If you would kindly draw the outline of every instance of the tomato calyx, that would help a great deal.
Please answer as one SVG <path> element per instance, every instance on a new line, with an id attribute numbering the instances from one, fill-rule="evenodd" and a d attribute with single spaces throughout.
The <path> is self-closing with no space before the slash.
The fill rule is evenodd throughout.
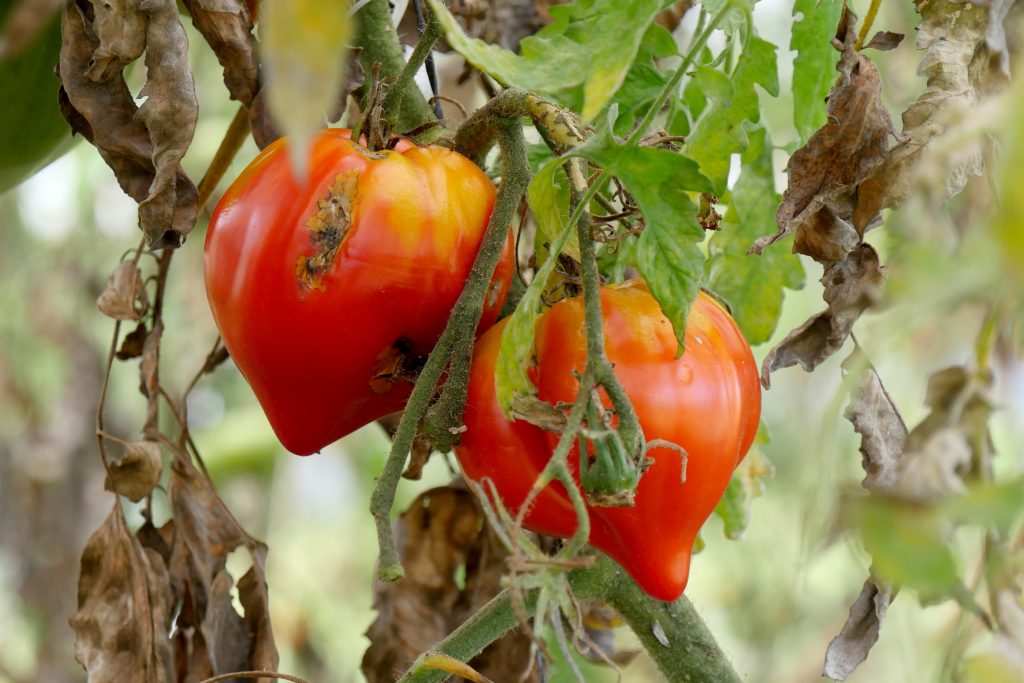
<path id="1" fill-rule="evenodd" d="M 580 478 L 588 504 L 604 507 L 632 507 L 635 503 L 635 493 L 641 477 L 651 461 L 641 455 L 636 459 L 628 453 L 622 438 L 612 421 L 610 413 L 604 409 L 599 400 L 591 397 L 587 410 L 586 427 L 581 429 L 579 437 L 580 445 Z"/>

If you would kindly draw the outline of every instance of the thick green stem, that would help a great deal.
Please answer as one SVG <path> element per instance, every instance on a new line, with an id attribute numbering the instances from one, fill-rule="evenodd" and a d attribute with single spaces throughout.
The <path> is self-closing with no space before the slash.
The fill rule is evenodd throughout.
<path id="1" fill-rule="evenodd" d="M 602 555 L 591 567 L 575 570 L 569 573 L 569 584 L 579 599 L 602 599 L 618 611 L 636 633 L 668 680 L 677 683 L 693 682 L 738 683 L 739 678 L 691 603 L 684 597 L 672 603 L 664 603 L 648 596 L 616 565 Z M 446 678 L 448 673 L 425 666 L 426 658 L 432 653 L 443 653 L 465 662 L 481 652 L 484 648 L 519 624 L 512 606 L 511 590 L 505 589 L 429 652 L 422 654 L 397 683 L 435 683 Z M 538 591 L 533 590 L 524 597 L 528 619 L 536 609 Z"/>
<path id="2" fill-rule="evenodd" d="M 518 118 L 501 120 L 498 129 L 498 139 L 501 151 L 502 169 L 500 199 L 496 201 L 481 254 L 487 251 L 487 259 L 477 258 L 468 283 L 453 314 L 460 333 L 453 348 L 448 374 L 440 398 L 430 410 L 427 417 L 426 430 L 435 448 L 442 452 L 449 452 L 457 441 L 468 390 L 472 355 L 473 339 L 482 314 L 487 289 L 503 250 L 509 227 L 515 219 L 520 203 L 529 183 L 530 169 L 526 153 L 526 142 Z"/>
<path id="3" fill-rule="evenodd" d="M 394 545 L 391 526 L 391 515 L 396 489 L 420 421 L 426 413 L 430 401 L 445 369 L 451 364 L 442 401 L 442 408 L 435 421 L 441 433 L 453 437 L 449 427 L 458 426 L 464 405 L 472 345 L 488 287 L 503 250 L 508 228 L 514 216 L 529 180 L 529 173 L 522 130 L 516 119 L 499 128 L 503 152 L 502 161 L 503 177 L 494 208 L 482 243 L 464 288 L 449 317 L 447 325 L 418 378 L 396 431 L 386 463 L 371 497 L 371 511 L 375 519 L 380 549 L 378 574 L 382 580 L 398 580 L 404 573 Z"/>
<path id="4" fill-rule="evenodd" d="M 428 57 L 441 34 L 440 26 L 430 5 L 427 2 L 424 6 L 427 21 L 414 50 L 395 82 L 390 88 L 384 102 L 384 110 L 387 114 L 388 121 L 393 126 L 398 125 L 398 118 L 404 98 L 409 90 L 419 92 L 414 80 L 415 76 Z M 403 133 L 411 129 L 400 128 Z"/>
<path id="5" fill-rule="evenodd" d="M 455 135 L 453 148 L 482 167 L 484 160 L 489 151 L 499 139 L 500 131 L 503 126 L 502 121 L 522 118 L 529 115 L 526 105 L 527 92 L 515 88 L 510 88 L 502 91 L 486 104 L 471 115 L 459 128 Z"/>
<path id="6" fill-rule="evenodd" d="M 406 67 L 402 46 L 392 24 L 390 7 L 387 0 L 373 0 L 361 8 L 356 16 L 358 26 L 354 42 L 356 47 L 361 48 L 359 59 L 368 81 L 375 63 L 380 65 L 379 77 L 399 79 Z M 398 111 L 392 114 L 394 123 L 398 131 L 407 131 L 434 120 L 434 113 L 415 84 L 411 82 L 404 87 Z M 368 84 L 360 90 L 361 105 L 367 110 L 372 91 Z"/>

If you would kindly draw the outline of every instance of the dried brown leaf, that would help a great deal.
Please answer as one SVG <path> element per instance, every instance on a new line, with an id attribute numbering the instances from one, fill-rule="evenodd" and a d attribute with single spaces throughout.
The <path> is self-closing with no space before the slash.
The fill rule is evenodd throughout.
<path id="1" fill-rule="evenodd" d="M 21 0 L 8 9 L 6 19 L 0 26 L 0 61 L 16 56 L 33 41 L 36 36 L 46 27 L 62 5 L 63 0 Z"/>
<path id="2" fill-rule="evenodd" d="M 892 50 L 899 46 L 905 37 L 905 34 L 887 31 L 878 31 L 863 48 L 868 49 L 875 49 L 881 51 L 887 51 Z"/>
<path id="3" fill-rule="evenodd" d="M 111 458 L 108 464 L 108 477 L 106 488 L 137 503 L 148 495 L 158 483 L 162 470 L 162 452 L 159 444 L 153 441 L 144 440 L 127 444 L 120 458 Z"/>
<path id="4" fill-rule="evenodd" d="M 376 583 L 374 605 L 380 614 L 366 633 L 372 644 L 363 657 L 362 669 L 369 683 L 391 683 L 420 653 L 428 651 L 499 591 L 507 554 L 484 522 L 483 514 L 471 492 L 462 488 L 443 487 L 424 492 L 396 522 L 396 540 L 406 575 L 400 583 Z M 529 640 L 515 632 L 499 640 L 469 664 L 479 673 L 495 680 L 515 680 L 529 662 Z M 456 574 L 466 577 L 461 586 Z"/>
<path id="5" fill-rule="evenodd" d="M 246 3 L 241 0 L 183 0 L 195 26 L 207 41 L 223 67 L 225 84 L 232 98 L 249 108 L 259 88 L 259 66 L 256 42 L 252 32 L 253 20 L 248 11 Z"/>
<path id="6" fill-rule="evenodd" d="M 115 355 L 117 359 L 123 361 L 142 356 L 145 341 L 148 335 L 148 330 L 145 322 L 140 322 L 123 340 L 118 350 Z"/>
<path id="7" fill-rule="evenodd" d="M 766 388 L 770 388 L 770 374 L 776 370 L 798 364 L 808 373 L 841 348 L 852 331 L 853 326 L 861 314 L 876 301 L 883 276 L 877 252 L 868 243 L 862 243 L 841 262 L 827 264 L 822 279 L 827 309 L 812 317 L 792 332 L 767 355 L 761 369 L 761 383 Z"/>
<path id="8" fill-rule="evenodd" d="M 78 610 L 70 621 L 75 633 L 75 657 L 88 671 L 89 682 L 119 681 L 126 683 L 171 683 L 175 680 L 171 644 L 166 635 L 170 628 L 174 603 L 166 568 L 158 553 L 145 548 L 129 533 L 117 501 L 114 508 L 103 524 L 90 538 L 82 554 L 78 593 Z"/>
<path id="9" fill-rule="evenodd" d="M 867 579 L 860 594 L 850 607 L 849 616 L 840 633 L 830 643 L 827 650 L 823 672 L 823 676 L 836 680 L 844 681 L 866 658 L 878 639 L 881 626 L 890 603 L 894 596 L 890 588 L 877 582 L 873 579 Z"/>
<path id="10" fill-rule="evenodd" d="M 962 3 L 955 0 L 916 0 L 917 10 L 921 16 L 915 47 L 927 51 L 918 67 L 918 74 L 928 77 L 926 89 L 904 112 L 902 137 L 884 162 L 861 187 L 855 219 L 858 226 L 863 225 L 883 209 L 899 206 L 909 198 L 919 180 L 935 178 L 944 198 L 959 193 L 971 176 L 980 175 L 983 169 L 983 149 L 975 149 L 959 155 L 929 155 L 929 146 L 944 133 L 956 118 L 972 116 L 972 109 L 995 84 L 985 43 L 990 30 L 994 31 L 993 40 L 997 43 L 1002 40 L 1002 52 L 1005 56 L 1005 38 L 1000 20 L 992 24 L 996 13 L 1008 10 L 1000 0 L 995 1 L 1001 7 L 990 10 L 977 3 Z"/>
<path id="11" fill-rule="evenodd" d="M 866 473 L 863 486 L 872 492 L 885 494 L 894 492 L 898 479 L 900 459 L 907 439 L 908 431 L 903 419 L 876 372 L 867 362 L 859 348 L 855 348 L 854 352 L 843 363 L 843 368 L 855 374 L 855 385 L 845 415 L 861 438 L 862 465 Z"/>
<path id="12" fill-rule="evenodd" d="M 149 304 L 141 273 L 136 263 L 132 261 L 122 261 L 108 278 L 104 288 L 97 300 L 97 306 L 102 313 L 114 319 L 130 321 L 139 319 L 147 312 Z"/>
<path id="13" fill-rule="evenodd" d="M 270 625 L 264 568 L 265 547 L 250 537 L 238 525 L 207 479 L 194 468 L 185 453 L 177 453 L 172 462 L 170 492 L 175 528 L 175 534 L 169 558 L 170 579 L 183 603 L 178 621 L 179 657 L 185 657 L 186 670 L 192 674 L 212 676 L 239 670 L 276 670 L 277 654 Z M 226 569 L 227 555 L 243 545 L 249 550 L 253 563 L 249 578 L 239 584 L 239 594 L 246 612 L 244 619 L 235 611 L 230 592 L 232 580 Z"/>
<path id="14" fill-rule="evenodd" d="M 907 500 L 924 503 L 938 501 L 966 491 L 964 476 L 970 471 L 972 463 L 987 461 L 986 454 L 976 450 L 989 448 L 988 420 L 993 408 L 990 394 L 993 380 L 991 373 L 970 371 L 963 367 L 957 366 L 936 372 L 929 379 L 926 403 L 932 411 L 908 434 L 905 452 L 901 459 L 896 494 Z"/>
<path id="15" fill-rule="evenodd" d="M 769 245 L 794 231 L 799 231 L 793 251 L 808 255 L 823 263 L 839 261 L 855 246 L 869 225 L 855 227 L 850 224 L 858 185 L 885 161 L 893 128 L 891 117 L 881 100 L 881 79 L 877 68 L 869 58 L 854 48 L 856 37 L 856 16 L 845 8 L 834 43 L 841 56 L 836 68 L 841 73 L 829 95 L 828 120 L 791 158 L 787 167 L 788 185 L 776 215 L 779 231 L 756 240 L 750 251 L 759 254 Z"/>
<path id="16" fill-rule="evenodd" d="M 105 81 L 120 74 L 124 67 L 139 58 L 146 48 L 146 17 L 138 9 L 136 0 L 92 0 L 92 28 L 100 43 L 93 53 L 92 60 L 84 74 L 92 80 L 98 82 Z"/>
<path id="17" fill-rule="evenodd" d="M 92 6 L 85 0 L 76 0 L 65 5 L 62 24 L 62 46 L 59 70 L 62 86 L 60 96 L 62 113 L 74 132 L 83 135 L 94 145 L 114 172 L 122 189 L 140 203 L 140 225 L 152 248 L 177 246 L 194 226 L 198 210 L 198 192 L 178 164 L 191 138 L 195 122 L 196 102 L 191 73 L 188 69 L 186 39 L 177 17 L 176 6 L 171 0 L 134 0 L 132 7 L 146 7 L 146 57 L 149 78 L 142 94 L 149 97 L 141 109 L 137 107 L 121 73 L 116 71 L 103 80 L 93 80 L 87 73 L 101 45 L 92 21 Z M 115 53 L 121 55 L 130 53 L 125 49 Z M 106 73 L 95 69 L 92 74 Z"/>

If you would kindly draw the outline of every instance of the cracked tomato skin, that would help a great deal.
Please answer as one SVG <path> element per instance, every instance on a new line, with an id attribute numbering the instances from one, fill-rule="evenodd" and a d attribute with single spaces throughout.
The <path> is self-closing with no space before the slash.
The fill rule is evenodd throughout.
<path id="1" fill-rule="evenodd" d="M 733 472 L 753 443 L 760 416 L 760 388 L 755 362 L 747 341 L 724 308 L 702 292 L 690 311 L 685 334 L 686 352 L 676 360 L 677 343 L 670 324 L 642 281 L 636 280 L 600 290 L 607 354 L 635 408 L 648 443 L 658 438 L 680 445 L 688 454 L 684 484 L 679 451 L 660 447 L 647 450 L 654 462 L 640 479 L 633 507 L 588 507 L 591 522 L 590 543 L 617 561 L 649 595 L 662 600 L 677 600 L 687 584 L 691 552 L 696 535 L 723 495 Z M 504 321 L 485 333 L 476 344 L 464 422 L 467 429 L 455 451 L 464 474 L 475 482 L 492 481 L 505 506 L 515 514 L 552 453 L 560 436 L 523 421 L 509 421 L 502 415 L 495 393 L 495 367 Z M 555 405 L 574 402 L 579 384 L 573 373 L 582 374 L 586 356 L 583 303 L 581 297 L 561 301 L 543 314 L 536 323 L 536 365 L 530 370 L 539 398 Z M 545 534 L 569 538 L 577 528 L 577 519 L 564 487 L 555 481 L 543 490 L 524 519 L 527 528 Z M 578 450 L 574 447 L 567 460 L 578 484 Z"/>
<path id="2" fill-rule="evenodd" d="M 318 134 L 311 147 L 307 179 L 294 179 L 284 138 L 267 147 L 227 190 L 213 213 L 205 243 L 205 276 L 209 303 L 226 348 L 253 389 L 283 446 L 297 454 L 310 454 L 367 423 L 403 407 L 411 390 L 410 374 L 434 346 L 463 287 L 480 246 L 496 198 L 493 184 L 470 160 L 449 150 L 400 142 L 397 151 L 371 152 L 351 141 L 347 129 L 329 129 Z M 486 297 L 480 331 L 494 323 L 509 288 L 514 267 L 513 240 L 510 234 Z"/>

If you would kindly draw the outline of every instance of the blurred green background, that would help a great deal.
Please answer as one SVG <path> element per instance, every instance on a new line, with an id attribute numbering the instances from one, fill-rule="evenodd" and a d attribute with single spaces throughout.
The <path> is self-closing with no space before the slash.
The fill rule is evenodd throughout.
<path id="1" fill-rule="evenodd" d="M 0 195 L 0 544 L 0 683 L 83 681 L 67 620 L 74 611 L 78 558 L 88 536 L 100 523 L 114 499 L 106 492 L 94 435 L 95 411 L 112 324 L 95 310 L 95 299 L 122 253 L 139 243 L 135 208 L 91 145 L 83 143 L 15 189 Z M 856 437 L 842 415 L 847 395 L 840 379 L 842 352 L 810 375 L 794 368 L 778 373 L 764 399 L 764 418 L 773 440 L 762 449 L 776 469 L 764 496 L 755 501 L 749 529 L 741 541 L 726 541 L 715 517 L 702 533 L 707 546 L 694 562 L 687 594 L 750 683 L 788 683 L 819 680 L 825 648 L 840 629 L 871 562 L 856 539 L 840 531 L 836 518 L 839 494 L 857 488 L 862 475 Z M 372 424 L 311 458 L 292 457 L 281 449 L 249 389 L 229 362 L 201 382 L 188 401 L 194 436 L 223 497 L 245 527 L 267 542 L 271 609 L 283 671 L 315 681 L 356 681 L 370 621 L 376 541 L 368 508 L 372 480 L 384 462 L 388 441 L 381 427 Z M 968 306 L 910 305 L 925 292 L 935 303 L 950 300 L 957 288 L 987 279 L 992 263 L 959 263 L 952 275 L 936 246 L 953 244 L 953 234 L 925 208 L 911 204 L 869 237 L 899 277 L 892 306 L 864 317 L 856 332 L 910 426 L 923 416 L 924 380 L 932 371 L 969 360 L 983 313 Z M 922 607 L 911 592 L 903 592 L 889 610 L 879 643 L 851 682 L 933 681 L 942 679 L 960 609 L 950 604 Z M 216 336 L 202 284 L 203 218 L 175 259 L 169 283 L 161 377 L 177 395 L 200 366 Z M 201 39 L 190 33 L 201 111 L 195 140 L 183 165 L 193 179 L 202 176 L 234 112 L 220 79 L 220 67 Z M 783 95 L 774 100 L 764 95 L 781 189 L 786 148 L 795 140 L 788 86 L 793 54 L 787 51 L 790 1 L 765 0 L 754 13 L 763 36 L 780 46 Z M 1021 358 L 998 359 L 997 411 L 992 421 L 1001 472 L 1021 472 L 1024 449 L 1024 373 Z M 138 393 L 137 361 L 115 364 L 107 411 L 108 432 L 134 439 L 143 422 L 145 402 Z M 893 110 L 899 112 L 920 90 L 915 51 L 907 48 L 877 56 Z M 759 362 L 782 335 L 820 308 L 820 267 L 808 260 L 806 289 L 788 296 L 775 341 L 754 350 Z M 443 459 L 435 456 L 420 482 L 402 482 L 397 509 L 403 509 L 417 493 L 451 478 Z M 910 3 L 885 10 L 875 26 L 912 35 L 913 8 Z M 660 680 L 652 665 L 641 656 L 623 671 L 626 682 Z M 962 569 L 970 575 L 977 539 L 964 535 Z M 257 152 L 249 141 L 226 178 L 233 178 Z M 615 680 L 614 673 L 589 667 L 588 681 Z M 617 636 L 623 648 L 633 647 L 630 633 Z M 550 680 L 569 681 L 562 666 Z M 137 88 L 144 76 L 137 67 L 131 74 Z M 676 32 L 684 41 L 693 21 Z"/>

